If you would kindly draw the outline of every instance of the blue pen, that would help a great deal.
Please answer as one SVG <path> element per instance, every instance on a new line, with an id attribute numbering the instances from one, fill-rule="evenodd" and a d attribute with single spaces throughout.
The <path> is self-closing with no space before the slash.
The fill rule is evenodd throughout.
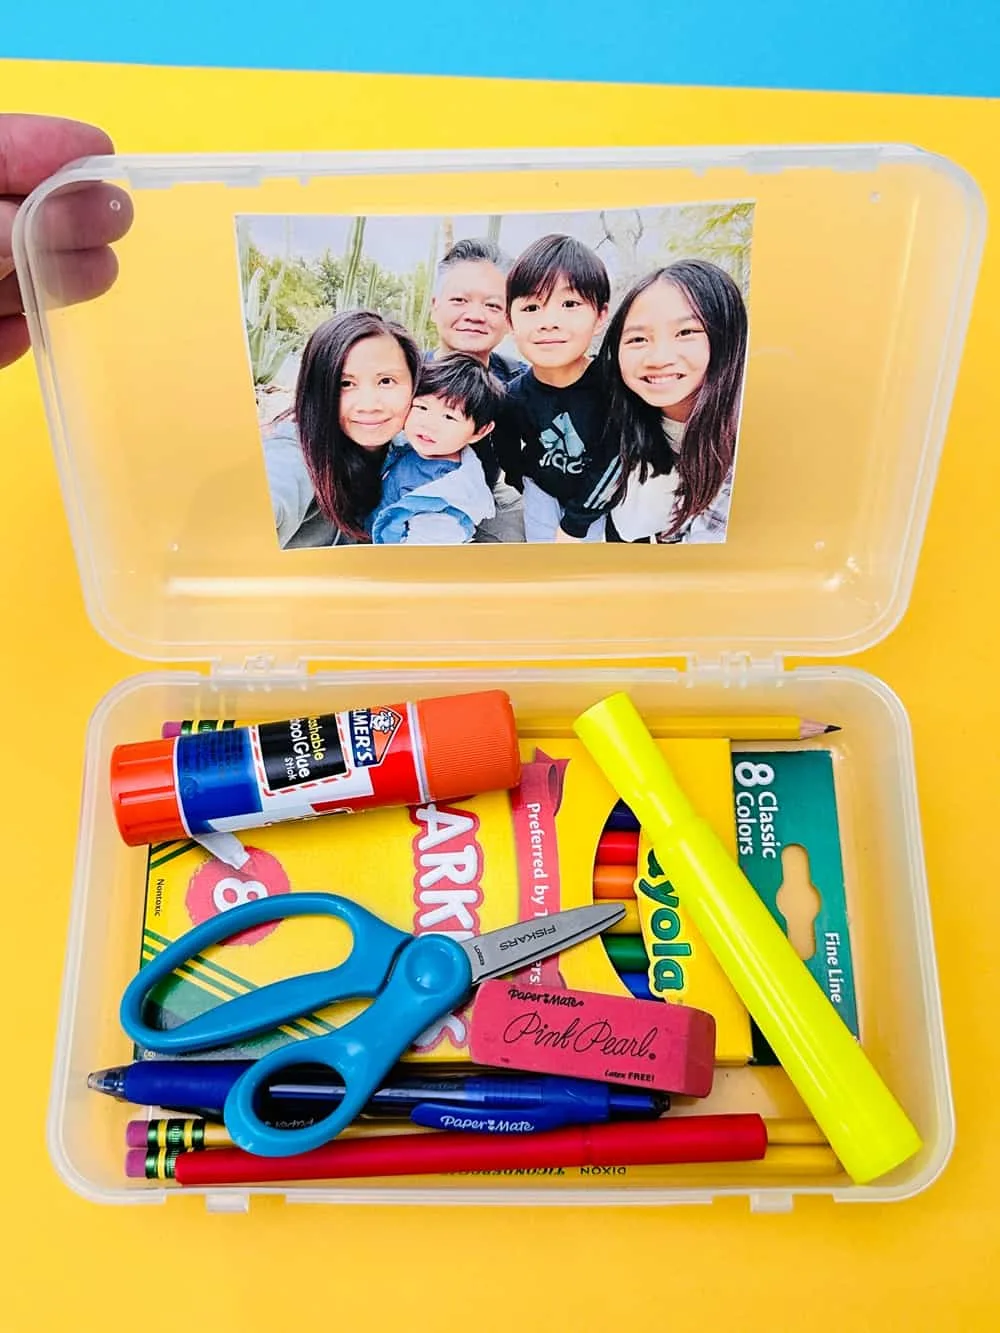
<path id="1" fill-rule="evenodd" d="M 440 1130 L 492 1134 L 521 1134 L 561 1128 L 573 1123 L 604 1123 L 586 1115 L 580 1122 L 567 1118 L 561 1107 L 525 1109 L 479 1109 L 424 1103 L 414 1108 L 410 1118 L 417 1125 Z"/>
<path id="2" fill-rule="evenodd" d="M 206 1112 L 208 1118 L 219 1119 L 229 1090 L 252 1062 L 245 1060 L 149 1060 L 98 1071 L 89 1075 L 88 1085 L 91 1089 L 137 1105 L 151 1105 L 192 1114 Z"/>
<path id="3" fill-rule="evenodd" d="M 497 1127 L 491 1132 L 524 1132 L 582 1123 L 598 1123 L 611 1119 L 653 1119 L 664 1113 L 670 1105 L 667 1096 L 579 1079 L 521 1075 L 481 1075 L 435 1078 L 401 1075 L 377 1091 L 362 1113 L 365 1117 L 410 1118 L 416 1124 L 444 1128 L 440 1118 L 462 1112 L 465 1119 L 492 1118 Z M 156 1060 L 92 1073 L 87 1082 L 92 1089 L 141 1105 L 153 1105 L 219 1120 L 229 1090 L 251 1061 Z M 268 1109 L 278 1113 L 289 1105 L 338 1104 L 343 1095 L 343 1084 L 330 1081 L 328 1072 L 303 1066 L 267 1088 Z"/>
<path id="4" fill-rule="evenodd" d="M 614 1119 L 651 1119 L 663 1114 L 669 1108 L 669 1098 L 664 1095 L 611 1086 L 587 1080 L 549 1076 L 525 1077 L 507 1080 L 489 1076 L 473 1076 L 465 1081 L 464 1095 L 456 1100 L 430 1100 L 413 1107 L 409 1117 L 418 1125 L 440 1129 L 492 1133 L 530 1133 L 573 1125 L 602 1123 Z"/>
<path id="5" fill-rule="evenodd" d="M 577 1124 L 602 1123 L 612 1119 L 652 1119 L 666 1111 L 670 1100 L 659 1094 L 612 1086 L 588 1080 L 550 1076 L 473 1076 L 447 1081 L 427 1082 L 425 1099 L 405 1109 L 413 1122 L 424 1127 L 494 1133 L 529 1133 Z"/>

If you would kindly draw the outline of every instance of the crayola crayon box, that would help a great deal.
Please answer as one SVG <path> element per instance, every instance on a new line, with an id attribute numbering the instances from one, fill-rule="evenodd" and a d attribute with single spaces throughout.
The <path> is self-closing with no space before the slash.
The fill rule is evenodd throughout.
<path id="1" fill-rule="evenodd" d="M 593 869 L 601 833 L 616 796 L 581 744 L 573 738 L 522 738 L 522 778 L 516 790 L 470 796 L 467 800 L 335 816 L 262 828 L 243 837 L 251 859 L 237 872 L 191 840 L 160 844 L 149 849 L 141 960 L 147 961 L 194 925 L 253 897 L 307 891 L 333 892 L 355 900 L 403 930 L 446 933 L 460 939 L 593 901 Z M 352 941 L 347 926 L 333 918 L 301 917 L 260 926 L 207 951 L 152 991 L 149 1020 L 160 1027 L 174 1026 L 226 999 L 289 975 L 331 968 L 346 958 Z M 708 739 L 659 741 L 688 790 L 727 841 L 735 846 L 728 742 Z M 521 972 L 521 982 L 628 995 L 599 936 Z M 360 1012 L 366 1001 L 343 1002 L 236 1047 L 204 1053 L 213 1057 L 259 1055 L 279 1045 L 328 1031 Z M 466 1062 L 469 1006 L 437 1023 L 412 1047 L 407 1059 L 437 1063 Z"/>

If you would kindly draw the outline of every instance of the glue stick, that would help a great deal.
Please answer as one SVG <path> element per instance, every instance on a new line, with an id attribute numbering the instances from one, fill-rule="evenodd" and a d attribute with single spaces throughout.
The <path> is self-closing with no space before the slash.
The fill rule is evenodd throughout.
<path id="1" fill-rule="evenodd" d="M 328 814 L 448 800 L 514 787 L 520 779 L 520 757 L 514 713 L 507 693 L 497 690 L 349 710 L 120 745 L 113 750 L 110 765 L 111 796 L 118 828 L 126 844 L 134 846 L 189 837 L 198 839 Z"/>

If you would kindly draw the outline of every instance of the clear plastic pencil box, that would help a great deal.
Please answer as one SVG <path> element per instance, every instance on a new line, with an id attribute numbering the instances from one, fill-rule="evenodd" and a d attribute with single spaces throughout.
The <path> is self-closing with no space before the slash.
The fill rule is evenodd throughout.
<path id="1" fill-rule="evenodd" d="M 122 1204 L 163 1203 L 177 1188 L 122 1175 L 124 1122 L 135 1110 L 87 1090 L 87 1072 L 129 1060 L 132 1049 L 118 1022 L 118 1001 L 137 964 L 146 851 L 125 847 L 114 825 L 106 773 L 114 744 L 156 736 L 163 718 L 289 714 L 497 685 L 509 690 L 516 707 L 565 719 L 618 688 L 649 713 L 793 713 L 840 723 L 834 747 L 863 1046 L 920 1131 L 924 1149 L 892 1175 L 860 1188 L 843 1175 L 760 1179 L 739 1165 L 632 1170 L 565 1181 L 482 1175 L 203 1190 L 209 1207 L 242 1210 L 255 1192 L 301 1201 L 667 1204 L 745 1195 L 755 1209 L 784 1210 L 805 1193 L 846 1201 L 901 1201 L 929 1187 L 948 1163 L 955 1132 L 908 717 L 888 683 L 841 661 L 882 641 L 907 610 L 946 429 L 983 242 L 984 211 L 977 185 L 950 161 L 901 145 L 238 156 L 160 156 L 95 159 L 72 165 L 35 192 L 18 219 L 16 255 L 61 484 L 89 614 L 96 630 L 120 650 L 156 665 L 124 679 L 94 708 L 87 741 L 79 838 L 48 1126 L 49 1151 L 63 1181 L 89 1199 Z M 468 547 L 279 549 L 265 478 L 239 282 L 234 220 L 244 215 L 478 217 L 753 201 L 749 357 L 727 541 L 713 544 L 472 545 Z M 67 193 L 90 181 L 121 186 L 135 207 L 131 229 L 116 246 L 118 278 L 104 296 L 74 304 L 62 300 L 46 238 Z"/>

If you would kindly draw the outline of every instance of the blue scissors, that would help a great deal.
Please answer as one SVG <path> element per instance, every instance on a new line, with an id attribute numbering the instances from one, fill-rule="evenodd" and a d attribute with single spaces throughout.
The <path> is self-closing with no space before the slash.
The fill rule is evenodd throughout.
<path id="1" fill-rule="evenodd" d="M 558 953 L 608 928 L 625 914 L 623 904 L 607 902 L 567 910 L 530 922 L 521 922 L 459 942 L 443 934 L 427 933 L 417 936 L 400 931 L 358 904 L 332 893 L 295 893 L 257 899 L 227 910 L 187 932 L 140 969 L 124 992 L 120 1008 L 121 1025 L 132 1039 L 153 1052 L 176 1055 L 227 1046 L 348 998 L 372 998 L 372 1005 L 331 1034 L 291 1042 L 255 1061 L 233 1085 L 224 1104 L 225 1126 L 236 1145 L 259 1156 L 280 1157 L 315 1149 L 330 1141 L 357 1117 L 411 1043 L 435 1021 L 460 1006 L 480 982 L 517 971 L 536 960 Z M 148 992 L 208 947 L 265 922 L 306 915 L 335 916 L 352 929 L 352 951 L 344 962 L 331 969 L 284 979 L 222 1003 L 170 1030 L 153 1029 L 142 1018 Z M 258 1095 L 285 1069 L 306 1063 L 325 1065 L 344 1080 L 344 1097 L 334 1113 L 312 1125 L 286 1129 L 269 1126 L 257 1114 Z"/>

